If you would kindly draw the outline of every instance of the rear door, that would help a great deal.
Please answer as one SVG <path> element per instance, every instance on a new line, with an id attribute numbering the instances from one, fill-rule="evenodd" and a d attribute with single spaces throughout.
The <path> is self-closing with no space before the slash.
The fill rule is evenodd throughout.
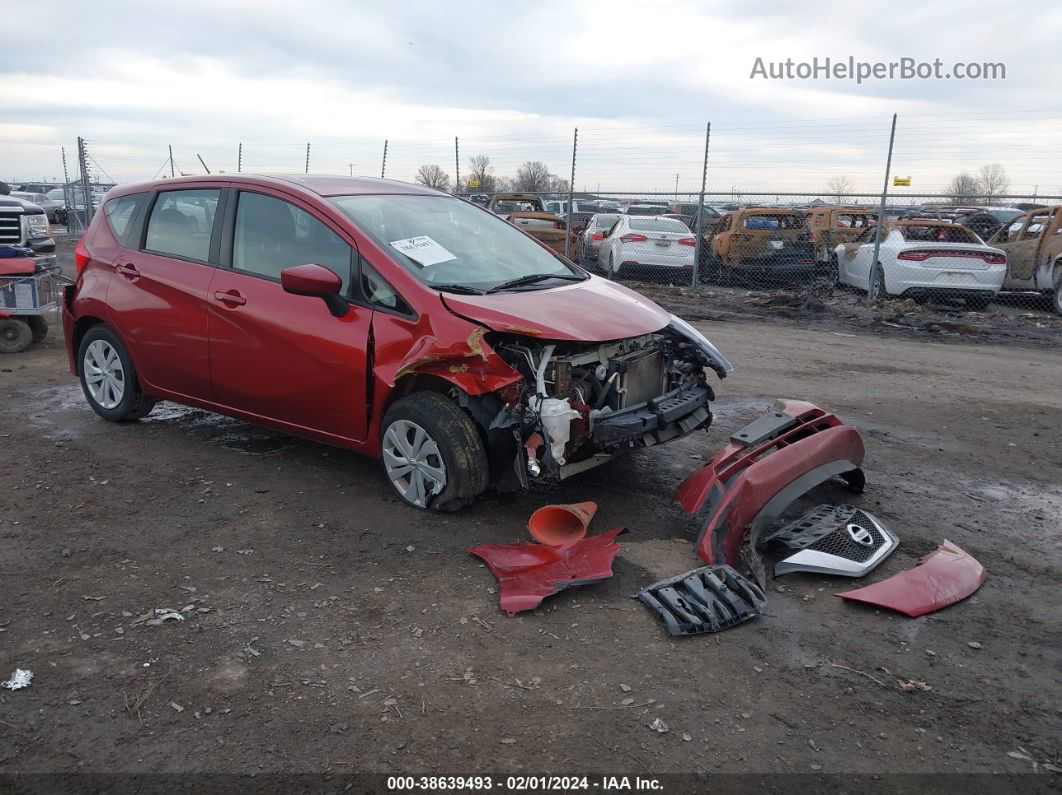
<path id="1" fill-rule="evenodd" d="M 212 398 L 209 373 L 206 298 L 217 260 L 219 203 L 224 189 L 221 183 L 205 183 L 146 196 L 146 207 L 139 210 L 118 199 L 108 220 L 124 224 L 128 219 L 125 213 L 146 213 L 144 220 L 131 223 L 126 240 L 112 263 L 113 273 L 106 297 L 112 322 L 129 347 L 139 377 L 149 392 L 162 396 L 208 400 Z"/>
<path id="2" fill-rule="evenodd" d="M 1012 277 L 1019 280 L 1028 280 L 1033 278 L 1041 240 L 1051 220 L 1052 214 L 1050 210 L 1036 212 L 1030 215 L 1021 231 L 1007 250 L 1009 266 L 1009 271 Z"/>
<path id="3" fill-rule="evenodd" d="M 343 318 L 334 317 L 320 298 L 286 294 L 279 281 L 282 269 L 309 263 L 327 266 L 341 277 L 348 298 L 356 270 L 357 251 L 341 234 L 339 227 L 321 218 L 314 209 L 297 197 L 267 188 L 230 191 L 221 261 L 227 266 L 218 270 L 209 288 L 209 344 L 212 381 L 217 401 L 227 407 L 284 428 L 333 441 L 365 439 L 367 422 L 366 391 L 367 346 L 373 310 L 354 304 Z"/>

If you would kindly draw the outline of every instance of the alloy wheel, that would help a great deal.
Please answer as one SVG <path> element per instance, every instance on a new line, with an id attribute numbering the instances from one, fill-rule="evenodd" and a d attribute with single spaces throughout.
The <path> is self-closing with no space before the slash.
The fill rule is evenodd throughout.
<path id="1" fill-rule="evenodd" d="M 113 409 L 120 404 L 125 394 L 126 383 L 124 369 L 117 351 L 110 343 L 102 339 L 96 339 L 87 347 L 84 358 L 85 380 L 92 399 L 103 409 Z"/>
<path id="2" fill-rule="evenodd" d="M 418 507 L 426 507 L 430 497 L 440 494 L 446 486 L 446 468 L 438 446 L 425 429 L 410 420 L 396 420 L 387 429 L 383 438 L 383 457 L 387 475 L 404 499 Z"/>

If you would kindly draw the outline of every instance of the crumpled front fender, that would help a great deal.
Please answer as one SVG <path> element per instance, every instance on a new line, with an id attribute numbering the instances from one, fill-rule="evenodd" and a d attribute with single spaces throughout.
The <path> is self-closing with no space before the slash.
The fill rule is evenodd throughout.
<path id="1" fill-rule="evenodd" d="M 855 428 L 844 425 L 840 419 L 810 403 L 799 401 L 781 401 L 775 410 L 735 433 L 726 447 L 719 451 L 708 464 L 687 477 L 676 492 L 676 498 L 684 510 L 702 518 L 703 524 L 696 545 L 697 554 L 708 564 L 725 563 L 737 567 L 746 538 L 754 541 L 761 531 L 775 521 L 796 498 L 834 476 L 842 476 L 853 490 L 862 491 L 864 479 L 860 468 L 865 452 L 861 437 Z"/>

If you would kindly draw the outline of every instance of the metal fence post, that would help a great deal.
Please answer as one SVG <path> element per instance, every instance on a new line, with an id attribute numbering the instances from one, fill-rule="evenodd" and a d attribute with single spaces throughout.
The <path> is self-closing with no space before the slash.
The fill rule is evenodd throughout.
<path id="1" fill-rule="evenodd" d="M 571 170 L 569 187 L 567 204 L 564 257 L 570 260 L 571 222 L 574 186 L 574 182 L 578 137 L 578 127 L 574 131 Z"/>
<path id="2" fill-rule="evenodd" d="M 171 178 L 175 176 L 175 169 L 172 149 L 172 145 L 168 145 L 169 155 L 169 159 L 171 174 Z"/>
<path id="3" fill-rule="evenodd" d="M 304 173 L 308 173 L 309 168 L 310 150 L 310 143 L 308 142 L 306 146 L 305 169 Z"/>
<path id="4" fill-rule="evenodd" d="M 383 151 L 381 170 L 381 179 L 385 178 L 388 145 L 388 141 L 386 138 L 385 141 Z"/>
<path id="5" fill-rule="evenodd" d="M 711 123 L 707 122 L 702 175 L 702 183 L 698 203 L 698 213 L 695 226 L 695 239 L 694 264 L 691 282 L 693 287 L 697 287 L 699 283 L 699 276 L 701 255 L 703 244 L 703 215 L 706 186 L 707 163 L 708 159 Z"/>
<path id="6" fill-rule="evenodd" d="M 458 137 L 455 136 L 455 176 L 454 195 L 460 195 L 460 185 L 461 187 L 460 178 L 459 153 L 459 144 Z"/>
<path id="7" fill-rule="evenodd" d="M 876 276 L 882 231 L 885 217 L 885 209 L 891 165 L 896 128 L 897 114 L 893 113 L 884 181 L 879 208 L 879 215 L 875 231 L 873 255 L 870 272 L 867 297 L 869 301 L 873 293 L 873 287 Z"/>
<path id="8" fill-rule="evenodd" d="M 78 144 L 78 151 L 79 167 L 81 171 L 81 185 L 83 193 L 83 199 L 85 206 L 85 216 L 84 225 L 86 229 L 91 222 L 94 215 L 90 187 L 90 180 L 87 165 L 87 158 L 86 143 L 84 139 L 79 136 L 77 140 Z M 75 216 L 76 214 L 76 200 L 75 202 Z"/>
<path id="9" fill-rule="evenodd" d="M 242 171 L 242 142 L 239 142 L 238 147 L 238 152 L 237 171 L 238 173 Z"/>

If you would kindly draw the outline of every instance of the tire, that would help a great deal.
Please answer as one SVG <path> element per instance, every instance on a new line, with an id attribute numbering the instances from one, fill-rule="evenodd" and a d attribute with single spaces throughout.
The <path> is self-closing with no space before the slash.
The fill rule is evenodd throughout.
<path id="1" fill-rule="evenodd" d="M 26 319 L 32 333 L 32 342 L 37 343 L 43 340 L 47 335 L 49 327 L 47 320 L 42 316 L 32 316 Z"/>
<path id="2" fill-rule="evenodd" d="M 1054 287 L 1053 292 L 1048 294 L 1053 312 L 1058 315 L 1062 316 L 1062 271 L 1057 272 L 1053 283 Z"/>
<path id="3" fill-rule="evenodd" d="M 968 308 L 974 311 L 982 312 L 986 310 L 991 302 L 991 297 L 979 296 L 972 296 L 965 299 L 965 303 Z"/>
<path id="4" fill-rule="evenodd" d="M 97 414 L 108 421 L 119 422 L 137 420 L 146 416 L 156 404 L 154 400 L 142 392 L 131 359 L 118 336 L 105 325 L 96 325 L 89 330 L 82 339 L 78 353 L 78 367 L 79 377 L 87 402 Z"/>
<path id="5" fill-rule="evenodd" d="M 868 286 L 868 300 L 884 300 L 889 298 L 885 282 L 883 268 L 879 262 L 871 269 L 870 282 Z"/>
<path id="6" fill-rule="evenodd" d="M 443 512 L 456 511 L 468 505 L 487 488 L 489 481 L 489 465 L 483 442 L 471 418 L 446 396 L 436 392 L 417 392 L 400 399 L 387 409 L 381 428 L 381 459 L 385 475 L 397 495 L 409 506 Z M 416 463 L 412 469 L 407 465 L 411 457 Z M 419 441 L 419 452 L 414 453 L 413 448 Z"/>
<path id="7" fill-rule="evenodd" d="M 11 317 L 0 319 L 0 353 L 18 353 L 28 348 L 33 340 L 33 333 L 28 323 L 18 318 Z"/>

